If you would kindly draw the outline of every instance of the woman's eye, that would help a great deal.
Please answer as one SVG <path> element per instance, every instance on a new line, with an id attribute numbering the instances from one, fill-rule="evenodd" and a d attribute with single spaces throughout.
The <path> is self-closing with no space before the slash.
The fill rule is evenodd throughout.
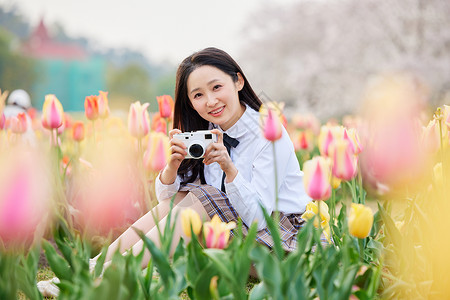
<path id="1" fill-rule="evenodd" d="M 216 85 L 212 88 L 215 90 L 219 89 L 221 86 L 222 85 Z"/>
<path id="2" fill-rule="evenodd" d="M 200 93 L 198 93 L 194 95 L 194 99 L 196 99 L 200 97 L 201 97 L 202 94 Z"/>

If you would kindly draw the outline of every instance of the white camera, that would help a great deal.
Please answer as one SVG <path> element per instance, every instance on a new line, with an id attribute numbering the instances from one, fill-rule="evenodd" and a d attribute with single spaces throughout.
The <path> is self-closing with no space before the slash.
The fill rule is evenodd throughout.
<path id="1" fill-rule="evenodd" d="M 217 135 L 212 133 L 208 130 L 199 130 L 201 131 L 190 132 L 186 132 L 178 134 L 174 134 L 173 137 L 182 141 L 185 145 L 187 149 L 187 154 L 185 158 L 188 159 L 192 158 L 195 159 L 203 158 L 205 152 L 210 143 L 217 142 Z"/>

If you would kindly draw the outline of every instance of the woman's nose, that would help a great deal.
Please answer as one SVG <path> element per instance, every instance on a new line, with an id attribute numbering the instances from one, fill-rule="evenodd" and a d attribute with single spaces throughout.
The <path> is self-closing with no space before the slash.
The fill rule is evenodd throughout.
<path id="1" fill-rule="evenodd" d="M 208 97 L 207 101 L 207 105 L 212 107 L 213 106 L 217 103 L 217 101 L 216 97 L 213 96 L 215 95 L 209 95 L 206 97 Z"/>

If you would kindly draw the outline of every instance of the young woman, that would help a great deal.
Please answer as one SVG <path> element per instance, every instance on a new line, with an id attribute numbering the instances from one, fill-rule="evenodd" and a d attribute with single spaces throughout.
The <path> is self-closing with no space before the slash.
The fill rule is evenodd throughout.
<path id="1" fill-rule="evenodd" d="M 225 222 L 236 221 L 240 217 L 248 228 L 256 221 L 258 229 L 257 241 L 271 247 L 273 243 L 261 210 L 261 204 L 270 215 L 275 211 L 280 211 L 280 226 L 284 249 L 289 252 L 296 248 L 296 235 L 303 222 L 300 217 L 310 199 L 306 194 L 303 187 L 302 176 L 292 143 L 284 127 L 281 138 L 275 142 L 275 159 L 271 142 L 263 137 L 259 123 L 259 109 L 262 103 L 251 87 L 239 65 L 225 52 L 216 48 L 207 48 L 195 53 L 183 60 L 177 71 L 176 80 L 174 118 L 174 129 L 170 131 L 171 155 L 168 163 L 156 180 L 156 193 L 159 203 L 153 210 L 142 217 L 133 226 L 145 232 L 150 239 L 159 245 L 159 236 L 154 220 L 154 215 L 158 216 L 160 228 L 164 228 L 165 221 L 170 207 L 170 199 L 176 194 L 173 211 L 173 215 L 188 207 L 197 211 L 204 220 L 208 220 L 216 214 Z M 209 130 L 218 136 L 218 141 L 209 145 L 202 159 L 186 159 L 187 149 L 181 140 L 173 138 L 174 134 L 200 130 Z M 130 249 L 135 254 L 141 253 L 143 243 L 131 227 L 108 247 L 106 261 L 110 260 L 114 252 L 119 248 L 122 253 Z M 182 234 L 180 223 L 176 220 L 173 246 L 177 244 Z M 143 267 L 147 265 L 151 254 L 147 250 L 142 261 Z M 278 194 L 278 208 L 275 199 L 276 190 Z M 90 262 L 93 268 L 97 257 Z M 275 171 L 278 184 L 275 186 Z"/>

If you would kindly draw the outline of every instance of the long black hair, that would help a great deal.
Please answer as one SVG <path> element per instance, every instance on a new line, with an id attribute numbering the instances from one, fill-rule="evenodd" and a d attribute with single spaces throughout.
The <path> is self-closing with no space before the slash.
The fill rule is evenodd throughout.
<path id="1" fill-rule="evenodd" d="M 258 112 L 262 103 L 255 93 L 245 76 L 241 68 L 229 54 L 222 50 L 213 47 L 209 47 L 199 51 L 189 56 L 182 61 L 178 68 L 176 76 L 175 97 L 174 116 L 173 127 L 179 129 L 183 132 L 189 131 L 208 130 L 209 122 L 201 117 L 193 107 L 188 96 L 187 82 L 190 75 L 197 68 L 203 66 L 213 66 L 230 76 L 234 83 L 238 81 L 238 73 L 240 73 L 244 81 L 244 86 L 238 93 L 240 103 L 243 105 L 247 104 L 251 108 Z M 181 175 L 183 183 L 193 182 L 199 177 L 202 184 L 205 184 L 204 171 L 204 165 L 201 160 L 189 159 L 183 161 L 178 170 L 178 175 Z"/>

